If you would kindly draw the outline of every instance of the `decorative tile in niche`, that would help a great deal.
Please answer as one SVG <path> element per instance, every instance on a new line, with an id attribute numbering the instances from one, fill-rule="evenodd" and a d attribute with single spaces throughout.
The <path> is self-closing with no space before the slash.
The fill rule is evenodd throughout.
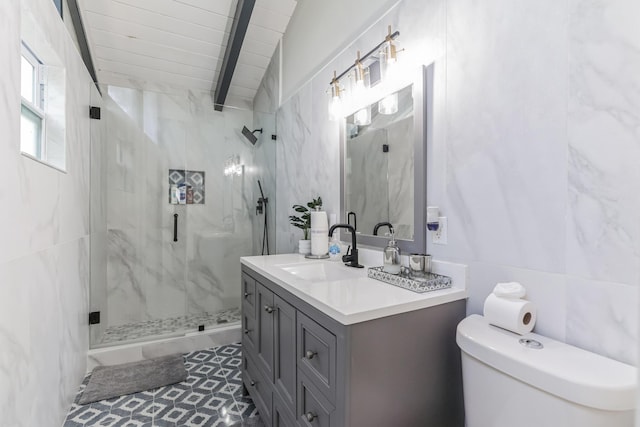
<path id="1" fill-rule="evenodd" d="M 204 187 L 204 174 L 206 173 L 199 171 L 186 171 L 186 183 L 194 187 Z"/>
<path id="2" fill-rule="evenodd" d="M 176 169 L 170 169 L 168 174 L 169 182 L 169 203 L 172 203 L 171 186 L 178 186 L 184 184 L 191 189 L 192 195 L 187 197 L 186 204 L 205 204 L 205 171 L 195 171 Z"/>
<path id="3" fill-rule="evenodd" d="M 180 170 L 170 169 L 169 172 L 169 184 L 172 185 L 177 185 L 185 182 L 185 172 L 184 170 Z"/>

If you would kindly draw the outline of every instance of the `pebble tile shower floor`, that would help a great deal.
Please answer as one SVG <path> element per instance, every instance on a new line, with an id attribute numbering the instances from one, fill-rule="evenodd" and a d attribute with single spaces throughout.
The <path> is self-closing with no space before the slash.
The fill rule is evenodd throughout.
<path id="1" fill-rule="evenodd" d="M 87 384 L 90 373 L 84 380 L 62 427 L 141 427 L 214 426 L 218 427 L 234 425 L 248 418 L 257 416 L 257 411 L 251 399 L 242 395 L 241 363 L 241 344 L 232 344 L 205 350 L 192 352 L 184 355 L 188 378 L 183 382 L 147 391 L 101 401 L 86 405 L 79 405 L 77 402 Z"/>

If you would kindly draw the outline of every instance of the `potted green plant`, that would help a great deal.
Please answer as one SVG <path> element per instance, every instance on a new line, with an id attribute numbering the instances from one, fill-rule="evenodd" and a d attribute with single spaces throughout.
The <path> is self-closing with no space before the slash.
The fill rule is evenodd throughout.
<path id="1" fill-rule="evenodd" d="M 290 215 L 289 218 L 291 225 L 300 229 L 303 230 L 303 239 L 299 241 L 298 250 L 300 254 L 304 254 L 306 255 L 311 253 L 310 231 L 311 223 L 311 212 L 317 208 L 322 207 L 322 200 L 320 196 L 307 203 L 306 206 L 302 205 L 293 205 L 293 210 L 301 215 L 298 216 L 294 215 Z"/>

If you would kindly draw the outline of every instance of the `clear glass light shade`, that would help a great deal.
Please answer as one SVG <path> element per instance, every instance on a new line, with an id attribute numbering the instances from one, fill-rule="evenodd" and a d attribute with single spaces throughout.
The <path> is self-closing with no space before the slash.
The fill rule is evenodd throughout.
<path id="1" fill-rule="evenodd" d="M 342 91 L 339 86 L 339 83 L 333 83 L 327 92 L 328 109 L 329 119 L 332 121 L 337 121 L 343 117 L 343 112 Z"/>
<path id="2" fill-rule="evenodd" d="M 389 115 L 397 113 L 398 109 L 398 93 L 394 93 L 384 98 L 378 102 L 378 110 L 380 114 Z"/>
<path id="3" fill-rule="evenodd" d="M 388 41 L 383 45 L 381 53 L 381 79 L 383 83 L 388 84 L 392 82 L 397 79 L 397 70 L 398 66 L 397 61 L 397 49 L 393 41 Z"/>
<path id="4" fill-rule="evenodd" d="M 354 115 L 354 122 L 356 125 L 363 126 L 370 125 L 371 123 L 371 106 L 369 106 L 357 111 Z"/>
<path id="5" fill-rule="evenodd" d="M 368 67 L 364 68 L 358 65 L 351 74 L 351 84 L 352 102 L 357 105 L 363 102 L 366 98 L 366 94 L 370 87 L 370 75 Z"/>

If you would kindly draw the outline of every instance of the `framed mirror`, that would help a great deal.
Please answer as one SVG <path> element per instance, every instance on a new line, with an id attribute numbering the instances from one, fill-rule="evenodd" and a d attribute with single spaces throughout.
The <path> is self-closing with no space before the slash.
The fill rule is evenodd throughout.
<path id="1" fill-rule="evenodd" d="M 374 225 L 387 221 L 394 226 L 397 242 L 403 253 L 426 253 L 426 159 L 427 145 L 431 141 L 432 113 L 433 63 L 429 66 L 421 66 L 412 83 L 393 92 L 344 118 L 341 128 L 341 222 L 346 224 L 349 211 L 356 214 L 357 244 L 384 248 L 389 240 L 388 227 L 382 227 L 374 236 Z M 347 231 L 341 239 L 350 242 L 351 236 Z"/>

